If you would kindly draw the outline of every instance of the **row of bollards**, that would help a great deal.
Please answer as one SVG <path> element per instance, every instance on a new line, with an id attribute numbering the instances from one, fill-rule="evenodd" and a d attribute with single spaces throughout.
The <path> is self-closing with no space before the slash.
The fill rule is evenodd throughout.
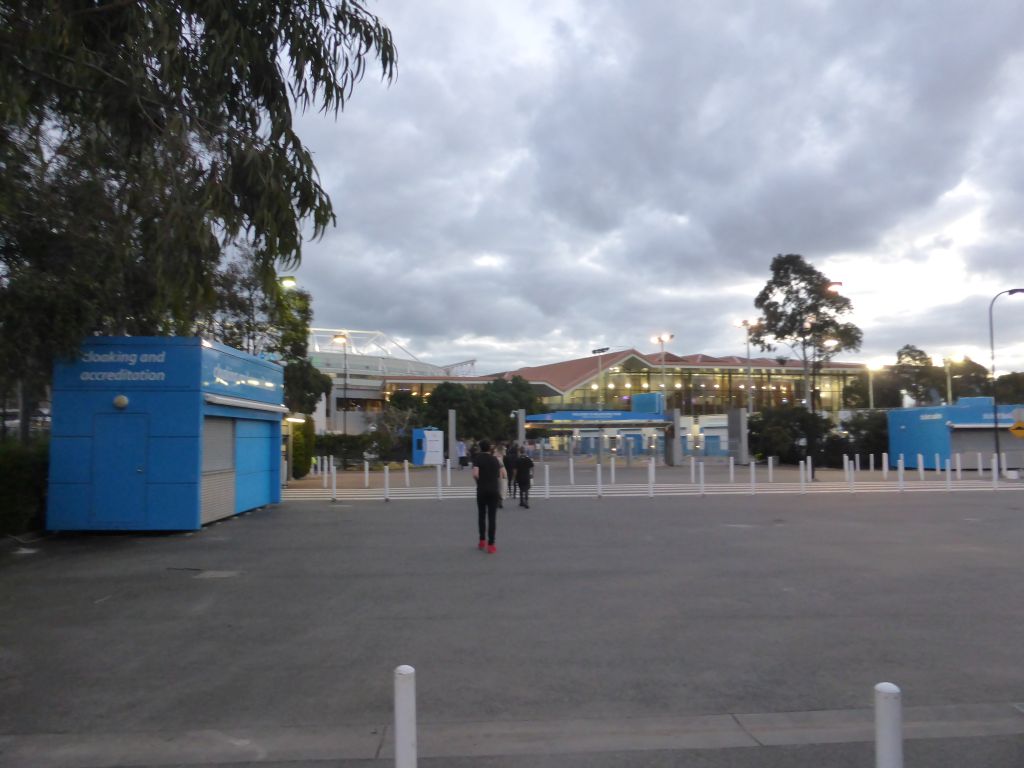
<path id="1" fill-rule="evenodd" d="M 901 691 L 897 685 L 883 681 L 874 687 L 874 735 L 876 768 L 903 768 L 903 735 Z M 401 665 L 394 670 L 394 726 L 395 768 L 417 768 L 417 727 L 415 669 L 407 665 Z"/>

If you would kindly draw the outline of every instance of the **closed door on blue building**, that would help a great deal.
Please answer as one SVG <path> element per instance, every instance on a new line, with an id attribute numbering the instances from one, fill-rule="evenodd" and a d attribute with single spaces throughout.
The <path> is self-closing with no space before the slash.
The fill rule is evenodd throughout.
<path id="1" fill-rule="evenodd" d="M 95 417 L 93 444 L 93 477 L 91 507 L 91 519 L 98 523 L 143 523 L 146 518 L 146 452 L 148 433 L 148 416 L 141 414 L 100 414 Z"/>

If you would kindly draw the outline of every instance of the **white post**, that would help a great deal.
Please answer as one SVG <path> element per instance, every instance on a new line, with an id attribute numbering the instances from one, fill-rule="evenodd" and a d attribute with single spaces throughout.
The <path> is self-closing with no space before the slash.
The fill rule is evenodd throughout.
<path id="1" fill-rule="evenodd" d="M 451 485 L 451 459 L 449 458 L 445 460 L 446 474 L 446 485 L 450 487 Z"/>
<path id="2" fill-rule="evenodd" d="M 898 460 L 897 466 L 898 486 L 900 491 L 904 491 L 904 458 L 902 453 Z"/>
<path id="3" fill-rule="evenodd" d="M 320 473 L 322 477 L 322 486 L 325 490 L 328 486 L 328 475 L 330 474 L 327 467 L 327 457 L 320 457 Z"/>
<path id="4" fill-rule="evenodd" d="M 369 479 L 369 462 L 364 460 L 364 487 L 368 489 L 370 484 Z"/>
<path id="5" fill-rule="evenodd" d="M 997 454 L 993 453 L 992 456 L 991 472 L 992 478 L 992 486 L 993 490 L 997 489 L 999 485 L 1000 466 Z"/>
<path id="6" fill-rule="evenodd" d="M 984 475 L 982 453 L 978 451 L 977 455 L 977 471 L 980 478 Z"/>
<path id="7" fill-rule="evenodd" d="M 413 667 L 406 665 L 395 668 L 394 679 L 395 768 L 417 768 L 417 735 L 416 712 L 415 671 Z"/>
<path id="8" fill-rule="evenodd" d="M 799 470 L 800 490 L 801 494 L 806 493 L 806 465 L 804 460 L 799 461 Z"/>
<path id="9" fill-rule="evenodd" d="M 844 480 L 848 481 L 849 477 L 849 456 L 845 454 L 843 456 L 843 464 Z"/>
<path id="10" fill-rule="evenodd" d="M 443 498 L 442 473 L 441 469 L 441 465 L 436 465 L 436 483 L 437 497 L 439 500 Z"/>
<path id="11" fill-rule="evenodd" d="M 946 485 L 946 490 L 950 492 L 952 488 L 951 481 L 952 480 L 951 473 L 951 463 L 948 458 L 945 463 Z"/>
<path id="12" fill-rule="evenodd" d="M 690 483 L 693 484 L 696 482 L 695 471 L 696 473 L 696 466 L 695 457 L 691 455 L 690 460 Z"/>
<path id="13" fill-rule="evenodd" d="M 732 485 L 735 481 L 735 466 L 734 457 L 730 455 L 729 460 L 729 481 Z"/>
<path id="14" fill-rule="evenodd" d="M 812 457 L 808 456 L 805 460 L 805 472 L 806 480 L 810 483 L 813 479 L 813 461 Z"/>
<path id="15" fill-rule="evenodd" d="M 882 457 L 882 480 L 888 480 L 889 464 L 889 456 L 887 452 L 883 452 Z"/>
<path id="16" fill-rule="evenodd" d="M 962 462 L 961 455 L 959 452 L 955 454 L 955 462 L 957 481 L 962 481 Z"/>
<path id="17" fill-rule="evenodd" d="M 602 467 L 599 462 L 596 466 L 596 484 L 597 496 L 598 498 L 602 497 Z"/>
<path id="18" fill-rule="evenodd" d="M 337 487 L 336 468 L 332 461 L 331 468 L 331 482 L 332 502 L 337 502 Z"/>
<path id="19" fill-rule="evenodd" d="M 768 480 L 769 485 L 774 482 L 773 478 L 774 460 L 774 456 L 770 456 L 767 458 Z"/>
<path id="20" fill-rule="evenodd" d="M 917 455 L 917 468 L 919 476 L 919 481 L 924 481 L 924 471 L 923 456 L 920 452 Z"/>
<path id="21" fill-rule="evenodd" d="M 610 484 L 614 486 L 616 482 L 615 478 L 616 466 L 616 457 L 614 454 L 610 456 Z"/>
<path id="22" fill-rule="evenodd" d="M 569 482 L 570 486 L 575 486 L 574 471 L 574 459 L 570 454 L 569 461 Z"/>
<path id="23" fill-rule="evenodd" d="M 410 479 L 409 464 L 408 460 L 403 460 L 403 468 L 405 484 L 406 488 L 410 487 Z"/>
<path id="24" fill-rule="evenodd" d="M 1005 473 L 1007 466 L 1006 452 L 1001 452 L 1000 456 L 1000 460 L 999 467 L 1001 473 Z"/>
<path id="25" fill-rule="evenodd" d="M 891 683 L 884 682 L 875 685 L 875 740 L 876 768 L 903 768 L 903 744 L 901 698 L 900 688 Z"/>
<path id="26" fill-rule="evenodd" d="M 941 471 L 941 458 L 939 453 L 935 453 L 934 456 L 935 459 L 934 468 L 937 474 Z"/>
<path id="27" fill-rule="evenodd" d="M 853 464 L 849 465 L 848 482 L 848 491 L 852 493 L 856 491 L 855 486 L 855 474 Z"/>
<path id="28" fill-rule="evenodd" d="M 384 495 L 385 501 L 390 501 L 390 482 L 389 467 L 386 463 L 383 470 L 384 484 Z"/>
<path id="29" fill-rule="evenodd" d="M 869 472 L 873 473 L 875 469 L 875 464 L 874 455 L 872 452 L 869 456 Z"/>
<path id="30" fill-rule="evenodd" d="M 650 457 L 648 465 L 648 497 L 654 497 L 655 468 L 655 461 L 654 457 Z"/>
<path id="31" fill-rule="evenodd" d="M 545 463 L 544 466 L 545 492 L 545 498 L 548 499 L 550 498 L 550 465 Z"/>
<path id="32" fill-rule="evenodd" d="M 756 494 L 756 464 L 752 458 L 749 464 L 750 484 L 750 491 L 751 495 Z"/>
<path id="33" fill-rule="evenodd" d="M 861 457 L 859 453 L 856 453 L 854 459 L 855 457 L 855 468 L 856 472 L 861 472 Z"/>
<path id="34" fill-rule="evenodd" d="M 705 495 L 705 480 L 704 463 L 703 461 L 699 463 L 699 483 L 700 495 L 703 496 Z"/>

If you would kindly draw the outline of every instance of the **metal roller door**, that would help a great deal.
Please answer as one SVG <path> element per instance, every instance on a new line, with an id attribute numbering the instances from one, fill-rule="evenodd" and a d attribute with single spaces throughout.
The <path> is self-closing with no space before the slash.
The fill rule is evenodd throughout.
<path id="1" fill-rule="evenodd" d="M 203 428 L 202 479 L 201 496 L 201 524 L 231 516 L 235 513 L 235 420 L 226 418 L 205 417 Z"/>

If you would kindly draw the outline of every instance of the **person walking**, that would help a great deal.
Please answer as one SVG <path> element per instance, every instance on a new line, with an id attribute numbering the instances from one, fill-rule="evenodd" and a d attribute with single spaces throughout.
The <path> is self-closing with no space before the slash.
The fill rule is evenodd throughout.
<path id="1" fill-rule="evenodd" d="M 518 457 L 518 448 L 517 444 L 513 442 L 506 451 L 503 460 L 505 471 L 507 478 L 507 497 L 515 498 L 516 493 L 515 476 Z"/>
<path id="2" fill-rule="evenodd" d="M 532 482 L 532 478 L 534 463 L 524 448 L 520 453 L 515 465 L 515 476 L 519 491 L 520 505 L 522 507 L 529 508 L 529 493 Z"/>
<path id="3" fill-rule="evenodd" d="M 456 443 L 456 448 L 459 470 L 464 469 L 468 464 L 466 445 L 464 440 L 460 439 Z"/>
<path id="4" fill-rule="evenodd" d="M 474 456 L 473 477 L 477 484 L 477 500 L 479 537 L 478 548 L 490 554 L 497 553 L 495 539 L 497 510 L 500 497 L 500 483 L 506 476 L 503 466 L 493 454 L 490 442 L 482 439 L 479 445 L 480 451 Z"/>

